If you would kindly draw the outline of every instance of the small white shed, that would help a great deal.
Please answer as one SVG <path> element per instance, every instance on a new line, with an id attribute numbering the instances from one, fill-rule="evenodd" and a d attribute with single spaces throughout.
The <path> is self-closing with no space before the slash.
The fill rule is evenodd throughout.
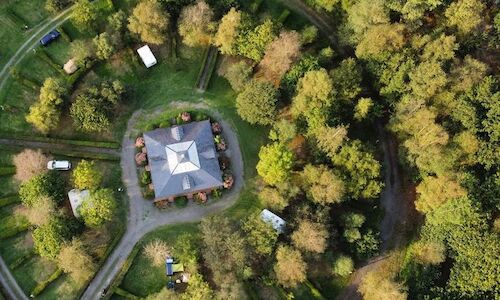
<path id="1" fill-rule="evenodd" d="M 157 61 L 154 55 L 148 45 L 145 45 L 137 50 L 137 52 L 141 58 L 144 64 L 147 68 L 149 68 L 157 63 Z"/>
<path id="2" fill-rule="evenodd" d="M 83 190 L 73 189 L 68 192 L 68 195 L 73 213 L 75 217 L 79 218 L 80 217 L 78 211 L 79 206 L 85 201 L 90 198 L 90 194 L 89 190 Z"/>
<path id="3" fill-rule="evenodd" d="M 266 209 L 264 209 L 261 213 L 261 218 L 264 222 L 268 223 L 279 233 L 283 233 L 285 228 L 286 222 L 280 217 L 270 211 Z"/>

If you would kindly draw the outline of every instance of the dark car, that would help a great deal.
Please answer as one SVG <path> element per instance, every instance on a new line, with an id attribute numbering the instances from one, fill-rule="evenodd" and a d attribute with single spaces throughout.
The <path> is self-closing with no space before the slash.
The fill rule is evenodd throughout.
<path id="1" fill-rule="evenodd" d="M 41 45 L 45 46 L 49 44 L 51 42 L 56 39 L 60 36 L 60 33 L 56 30 L 52 30 L 52 31 L 45 35 L 40 41 Z"/>

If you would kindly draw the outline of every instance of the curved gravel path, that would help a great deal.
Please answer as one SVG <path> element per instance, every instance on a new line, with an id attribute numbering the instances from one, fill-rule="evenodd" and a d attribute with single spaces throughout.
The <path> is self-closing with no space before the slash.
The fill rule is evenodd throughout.
<path id="1" fill-rule="evenodd" d="M 235 186 L 218 201 L 204 205 L 198 205 L 191 202 L 186 208 L 161 211 L 155 208 L 150 201 L 144 199 L 141 193 L 134 159 L 135 153 L 134 138 L 137 132 L 134 128 L 140 116 L 144 112 L 140 110 L 134 113 L 128 123 L 127 129 L 123 139 L 121 156 L 122 178 L 125 185 L 129 199 L 129 213 L 127 221 L 127 230 L 119 243 L 89 285 L 81 298 L 92 300 L 99 299 L 101 291 L 108 287 L 121 268 L 123 264 L 137 242 L 147 233 L 159 227 L 172 224 L 198 221 L 206 216 L 223 210 L 233 205 L 236 201 L 244 183 L 243 178 L 243 162 L 237 136 L 229 124 L 221 119 L 217 112 L 211 111 L 220 121 L 224 130 L 223 134 L 229 144 L 225 154 L 230 157 L 232 170 L 235 177 Z M 200 104 L 191 104 L 180 102 L 170 103 L 170 107 L 191 107 L 200 108 Z M 159 110 L 147 116 L 152 117 L 162 111 Z"/>

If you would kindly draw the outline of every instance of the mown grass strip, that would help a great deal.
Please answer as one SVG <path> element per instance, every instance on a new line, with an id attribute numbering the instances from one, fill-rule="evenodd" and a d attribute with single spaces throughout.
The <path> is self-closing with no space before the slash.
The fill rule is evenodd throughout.
<path id="1" fill-rule="evenodd" d="M 16 203 L 21 202 L 21 201 L 17 194 L 14 194 L 10 195 L 4 196 L 0 198 L 0 208 L 6 206 Z"/>
<path id="2" fill-rule="evenodd" d="M 93 147 L 97 148 L 120 149 L 120 143 L 111 141 L 101 141 L 79 140 L 64 139 L 56 138 L 35 136 L 31 137 L 25 136 L 6 136 L 7 138 L 19 140 L 32 141 L 52 143 L 71 145 L 80 146 Z"/>
<path id="3" fill-rule="evenodd" d="M 85 152 L 60 149 L 43 149 L 43 152 L 48 153 L 54 155 L 63 156 L 71 158 L 77 158 L 97 160 L 112 161 L 119 161 L 120 159 L 119 155 L 104 153 Z M 10 145 L 0 145 L 0 149 L 15 150 L 20 148 L 24 148 L 24 146 Z"/>
<path id="4" fill-rule="evenodd" d="M 59 268 L 44 281 L 40 282 L 32 291 L 30 294 L 30 297 L 33 298 L 37 296 L 45 290 L 49 285 L 60 277 L 63 273 L 62 269 L 59 269 Z"/>
<path id="5" fill-rule="evenodd" d="M 17 268 L 23 264 L 36 254 L 34 250 L 33 249 L 24 255 L 16 259 L 16 260 L 9 264 L 9 269 L 12 270 L 16 269 Z"/>

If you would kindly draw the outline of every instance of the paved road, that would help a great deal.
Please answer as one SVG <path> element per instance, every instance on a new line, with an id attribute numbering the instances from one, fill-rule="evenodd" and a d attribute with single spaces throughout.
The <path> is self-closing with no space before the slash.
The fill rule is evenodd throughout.
<path id="1" fill-rule="evenodd" d="M 9 268 L 0 256 L 0 282 L 6 294 L 7 299 L 20 300 L 28 300 L 28 299 L 22 290 L 17 283 L 15 279 L 10 272 Z"/>
<path id="2" fill-rule="evenodd" d="M 81 299 L 88 300 L 98 299 L 102 290 L 108 287 L 117 274 L 136 243 L 147 233 L 159 227 L 172 224 L 199 221 L 205 216 L 219 212 L 233 205 L 236 201 L 243 184 L 243 162 L 237 136 L 227 122 L 221 121 L 229 148 L 225 154 L 230 157 L 232 170 L 235 177 L 235 184 L 230 192 L 226 193 L 224 197 L 213 203 L 203 206 L 190 202 L 187 208 L 162 211 L 155 208 L 150 201 L 145 200 L 142 196 L 138 179 L 134 157 L 135 153 L 134 140 L 129 137 L 137 136 L 134 127 L 143 112 L 138 110 L 129 120 L 122 144 L 121 162 L 122 172 L 122 179 L 125 185 L 129 199 L 129 213 L 127 221 L 127 229 L 123 237 L 103 266 L 98 272 L 84 293 Z M 176 103 L 171 104 L 177 107 L 187 107 L 191 104 Z M 158 111 L 152 114 L 148 114 L 149 118 L 162 111 Z M 220 116 L 213 112 L 220 121 Z M 199 108 L 199 103 L 194 105 Z"/>
<path id="3" fill-rule="evenodd" d="M 9 75 L 9 70 L 17 65 L 34 47 L 38 45 L 40 36 L 45 33 L 61 25 L 70 18 L 73 5 L 62 12 L 58 15 L 51 18 L 43 22 L 37 29 L 19 48 L 5 65 L 0 72 L 0 90 L 2 89 L 6 82 Z"/>

